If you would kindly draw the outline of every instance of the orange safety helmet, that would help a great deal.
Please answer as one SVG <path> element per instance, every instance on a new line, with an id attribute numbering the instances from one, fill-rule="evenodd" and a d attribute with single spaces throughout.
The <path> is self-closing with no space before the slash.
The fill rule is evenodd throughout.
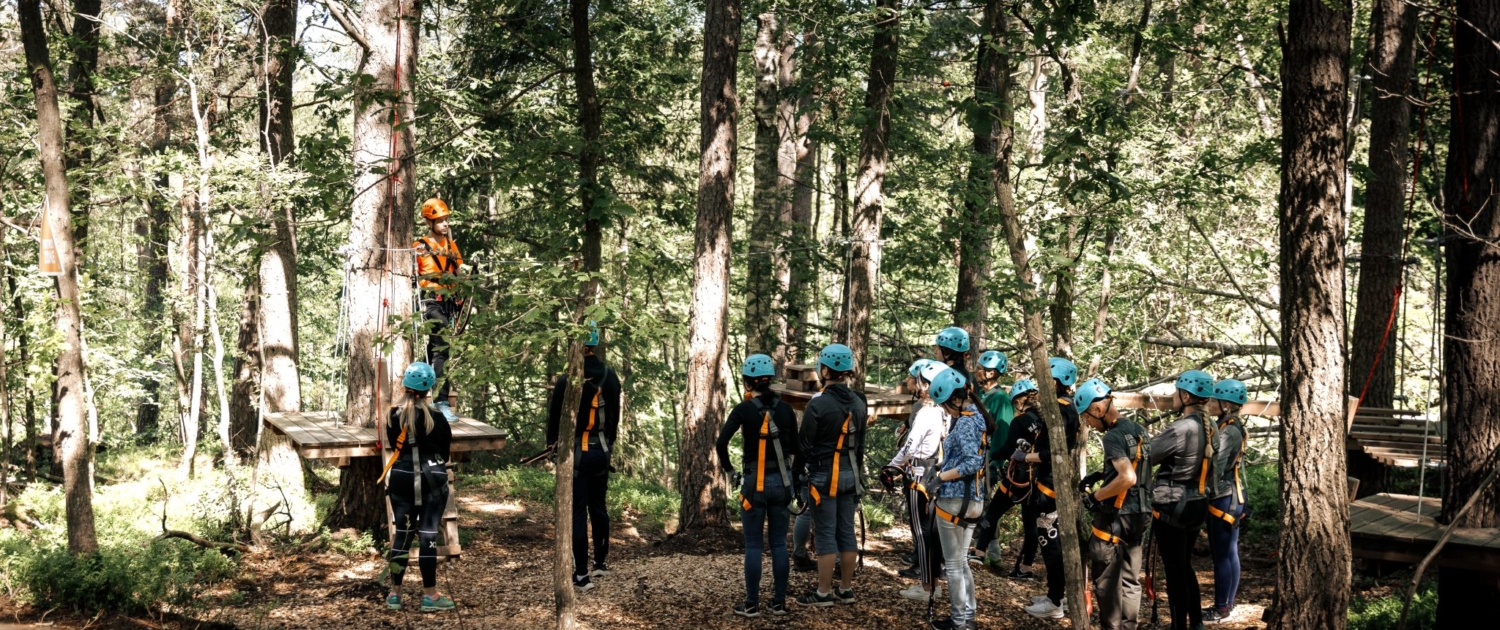
<path id="1" fill-rule="evenodd" d="M 435 197 L 428 200 L 421 205 L 421 213 L 425 220 L 436 220 L 448 217 L 452 213 L 445 202 L 440 199 Z"/>

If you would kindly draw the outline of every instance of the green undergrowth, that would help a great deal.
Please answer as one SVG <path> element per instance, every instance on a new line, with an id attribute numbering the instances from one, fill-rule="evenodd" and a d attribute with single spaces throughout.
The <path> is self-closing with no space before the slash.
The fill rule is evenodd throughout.
<path id="1" fill-rule="evenodd" d="M 1247 465 L 1242 468 L 1246 485 L 1246 497 L 1251 515 L 1244 523 L 1242 535 L 1252 543 L 1274 543 L 1279 534 L 1280 522 L 1279 472 L 1276 463 L 1258 465 Z"/>
<path id="2" fill-rule="evenodd" d="M 1348 623 L 1349 630 L 1393 630 L 1397 628 L 1405 593 L 1403 588 L 1399 594 L 1367 598 L 1355 597 L 1349 606 Z M 1436 622 L 1438 599 L 1436 580 L 1427 580 L 1417 592 L 1410 609 L 1406 629 L 1411 630 L 1430 630 L 1438 627 Z"/>
<path id="3" fill-rule="evenodd" d="M 676 492 L 657 484 L 618 474 L 610 476 L 606 505 L 610 518 L 616 522 L 627 517 L 638 530 L 662 533 L 669 523 L 676 519 L 680 498 Z M 526 466 L 510 466 L 479 477 L 475 481 L 494 485 L 504 496 L 533 503 L 552 504 L 555 494 L 555 478 L 552 472 L 539 468 Z"/>

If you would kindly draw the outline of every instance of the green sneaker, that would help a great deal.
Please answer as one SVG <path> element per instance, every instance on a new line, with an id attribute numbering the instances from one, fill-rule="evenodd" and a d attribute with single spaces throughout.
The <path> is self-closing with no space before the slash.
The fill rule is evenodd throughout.
<path id="1" fill-rule="evenodd" d="M 440 595 L 435 598 L 430 598 L 426 596 L 422 597 L 421 612 L 427 612 L 444 611 L 453 609 L 457 606 L 451 599 L 443 595 Z"/>
<path id="2" fill-rule="evenodd" d="M 396 594 L 391 594 L 386 599 L 386 605 L 389 610 L 400 610 L 402 607 L 400 595 Z"/>

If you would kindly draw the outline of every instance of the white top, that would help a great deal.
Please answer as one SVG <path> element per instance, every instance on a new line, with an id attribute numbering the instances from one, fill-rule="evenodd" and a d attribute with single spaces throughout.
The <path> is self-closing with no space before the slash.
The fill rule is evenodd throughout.
<path id="1" fill-rule="evenodd" d="M 912 460 L 931 458 L 936 455 L 941 444 L 946 426 L 942 409 L 928 401 L 924 401 L 922 406 L 916 413 L 905 442 L 895 454 L 888 466 L 902 468 Z M 912 475 L 919 479 L 925 472 L 924 467 L 913 464 Z"/>

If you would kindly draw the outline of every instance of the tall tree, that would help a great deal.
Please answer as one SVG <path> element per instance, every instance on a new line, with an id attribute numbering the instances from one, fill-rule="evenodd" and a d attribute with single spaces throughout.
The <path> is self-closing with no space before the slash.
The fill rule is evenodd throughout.
<path id="1" fill-rule="evenodd" d="M 363 76 L 355 93 L 352 141 L 355 175 L 349 250 L 354 259 L 345 290 L 349 304 L 349 355 L 345 422 L 373 427 L 390 401 L 396 378 L 412 355 L 404 334 L 388 334 L 388 321 L 411 303 L 411 275 L 416 265 L 410 252 L 415 202 L 413 147 L 415 127 L 413 85 L 416 63 L 420 3 L 409 0 L 369 0 L 364 3 L 358 24 L 346 18 L 339 20 L 363 51 Z M 339 497 L 327 520 L 330 527 L 376 528 L 385 521 L 379 484 L 380 464 L 377 458 L 356 458 L 341 472 Z"/>
<path id="2" fill-rule="evenodd" d="M 1001 0 L 988 0 L 985 13 L 986 34 L 983 38 L 992 45 L 993 63 L 998 72 L 989 116 L 996 122 L 994 152 L 990 167 L 990 180 L 996 204 L 996 214 L 1014 267 L 1016 291 L 1020 304 L 1027 353 L 1034 366 L 1046 366 L 1050 355 L 1042 313 L 1046 309 L 1039 296 L 1037 273 L 1031 268 L 1025 229 L 1020 222 L 1015 200 L 1015 188 L 1010 171 L 1014 145 L 1014 114 L 1009 83 L 1015 63 L 1009 53 L 1009 21 Z M 1086 601 L 1087 582 L 1085 577 L 1079 526 L 1058 527 L 1062 548 L 1068 601 Z M 1074 454 L 1063 448 L 1052 453 L 1054 474 L 1059 488 L 1077 487 L 1078 475 Z M 1066 428 L 1058 406 L 1043 404 L 1041 409 L 1051 444 L 1067 444 Z M 1082 512 L 1074 493 L 1060 493 L 1057 502 L 1059 521 L 1079 525 Z M 1086 606 L 1072 606 L 1069 613 L 1074 628 L 1085 630 L 1089 627 L 1089 613 Z M 1037 378 L 1040 400 L 1056 400 L 1057 394 L 1053 380 L 1046 378 Z"/>
<path id="3" fill-rule="evenodd" d="M 69 93 L 77 102 L 70 115 L 67 125 L 67 135 L 70 140 L 65 152 L 65 163 L 70 175 L 70 181 L 78 183 L 71 192 L 74 209 L 74 232 L 79 260 L 84 260 L 87 248 L 93 180 L 87 173 L 93 162 L 93 149 L 96 143 L 93 132 L 95 122 L 102 116 L 95 85 L 99 57 L 101 0 L 73 0 L 73 22 L 68 39 L 72 61 L 69 67 Z"/>
<path id="4" fill-rule="evenodd" d="M 726 484 L 716 468 L 712 453 L 719 420 L 726 412 L 726 395 L 720 371 L 727 358 L 727 313 L 737 146 L 736 131 L 739 109 L 736 78 L 742 14 L 739 0 L 709 0 L 705 10 L 703 63 L 700 82 L 700 159 L 689 328 L 689 357 L 683 421 L 679 447 L 677 487 L 680 493 L 679 531 L 726 523 Z"/>
<path id="5" fill-rule="evenodd" d="M 92 474 L 93 446 L 90 442 L 85 416 L 84 365 L 79 291 L 70 207 L 69 188 L 63 156 L 63 125 L 58 105 L 58 92 L 38 0 L 19 0 L 17 15 L 37 112 L 39 155 L 45 183 L 45 196 L 42 219 L 50 226 L 61 272 L 55 279 L 56 298 L 55 322 L 63 340 L 56 366 L 57 417 L 60 424 L 55 445 L 63 466 L 65 513 L 69 551 L 75 555 L 93 554 L 98 548 L 93 513 Z"/>
<path id="6" fill-rule="evenodd" d="M 985 4 L 984 21 L 979 39 L 974 84 L 974 98 L 966 117 L 973 135 L 971 156 L 964 199 L 964 216 L 959 236 L 959 264 L 957 290 L 953 311 L 953 321 L 968 331 L 978 344 L 986 345 L 985 322 L 988 316 L 990 268 L 990 232 L 993 221 L 990 212 L 993 188 L 989 180 L 996 153 L 996 138 L 1001 122 L 995 117 L 1001 110 L 994 105 L 999 93 L 1009 91 L 1009 69 L 1001 67 L 1000 60 L 1009 58 L 1001 48 L 1006 42 L 994 40 L 994 32 L 1004 33 L 1004 27 L 997 27 L 993 22 L 1006 20 L 999 1 L 989 0 Z"/>
<path id="7" fill-rule="evenodd" d="M 788 242 L 792 247 L 789 263 L 791 270 L 787 291 L 788 320 L 787 353 L 789 362 L 804 361 L 808 356 L 807 339 L 808 317 L 813 307 L 812 287 L 816 286 L 818 270 L 807 248 L 815 239 L 816 222 L 814 212 L 819 172 L 819 143 L 812 131 L 820 119 L 822 88 L 821 75 L 816 71 L 799 76 L 793 74 L 793 57 L 796 47 L 789 41 L 783 46 L 781 75 L 786 84 L 799 85 L 800 96 L 793 109 L 796 113 L 794 133 L 795 151 L 794 182 L 791 211 L 791 237 Z M 820 44 L 816 31 L 809 30 L 804 33 L 801 47 L 804 53 L 800 66 L 804 69 L 819 67 Z"/>
<path id="8" fill-rule="evenodd" d="M 1370 178 L 1367 187 L 1349 375 L 1349 395 L 1362 396 L 1363 406 L 1391 407 L 1395 387 L 1395 334 L 1386 327 L 1393 323 L 1403 281 L 1403 228 L 1408 181 L 1407 146 L 1412 114 L 1411 90 L 1415 61 L 1416 10 L 1402 0 L 1375 0 L 1370 20 L 1371 48 L 1366 61 L 1371 90 L 1369 153 Z M 1359 490 L 1362 496 L 1384 492 L 1386 467 L 1358 449 L 1350 452 L 1350 472 L 1361 480 Z"/>
<path id="9" fill-rule="evenodd" d="M 884 201 L 883 183 L 888 168 L 891 121 L 890 105 L 893 97 L 897 67 L 900 18 L 897 0 L 877 0 L 873 13 L 874 29 L 864 108 L 849 246 L 851 250 L 846 300 L 848 337 L 845 341 L 856 355 L 854 388 L 862 390 L 869 361 L 868 348 L 875 289 L 879 282 L 881 254 L 881 230 Z"/>
<path id="10" fill-rule="evenodd" d="M 1500 6 L 1490 0 L 1458 0 L 1455 30 L 1452 111 L 1444 199 L 1447 278 L 1444 345 L 1443 415 L 1449 426 L 1447 446 L 1448 480 L 1443 499 L 1443 519 L 1451 521 L 1497 464 L 1494 455 L 1500 447 L 1500 349 L 1492 340 L 1500 325 L 1500 208 L 1500 73 L 1500 51 L 1493 43 L 1500 39 Z M 1472 618 L 1475 603 L 1500 599 L 1500 587 L 1491 576 L 1443 566 L 1439 575 L 1438 627 L 1450 627 Z M 1492 484 L 1458 525 L 1462 527 L 1500 527 L 1500 490 Z"/>
<path id="11" fill-rule="evenodd" d="M 779 24 L 774 8 L 759 16 L 753 55 L 756 72 L 754 116 L 756 121 L 754 217 L 749 245 L 745 326 L 747 353 L 762 352 L 770 355 L 779 367 L 786 362 L 788 324 L 786 303 L 791 277 L 787 247 L 790 234 L 796 161 L 795 104 L 784 92 L 790 87 L 792 73 L 789 31 Z"/>
<path id="12" fill-rule="evenodd" d="M 1282 431 L 1280 451 L 1282 521 L 1277 579 L 1278 604 L 1271 618 L 1271 628 L 1319 630 L 1344 628 L 1349 594 L 1351 557 L 1345 476 L 1345 420 L 1343 348 L 1344 301 L 1343 270 L 1345 122 L 1352 16 L 1350 0 L 1292 0 L 1283 50 L 1282 81 L 1282 142 L 1279 226 L 1282 340 Z"/>

